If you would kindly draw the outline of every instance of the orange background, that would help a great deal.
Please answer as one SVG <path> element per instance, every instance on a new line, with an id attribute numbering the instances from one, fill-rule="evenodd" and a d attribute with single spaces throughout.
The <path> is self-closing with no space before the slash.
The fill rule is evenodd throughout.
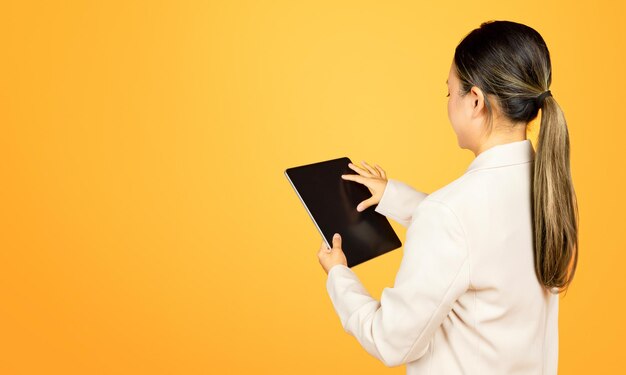
<path id="1" fill-rule="evenodd" d="M 343 156 L 381 164 L 390 176 L 430 193 L 461 175 L 473 159 L 471 151 L 459 149 L 447 116 L 446 80 L 455 47 L 467 33 L 488 19 L 506 19 L 527 24 L 541 32 L 551 51 L 553 71 L 552 93 L 564 110 L 570 128 L 572 173 L 579 201 L 581 254 L 575 280 L 560 306 L 560 374 L 614 373 L 622 368 L 625 284 L 622 269 L 626 260 L 624 183 L 626 179 L 623 109 L 626 30 L 624 5 L 617 1 L 432 2 L 242 1 L 203 2 L 127 1 L 3 2 L 0 8 L 0 129 L 0 374 L 122 374 L 313 373 L 405 374 L 405 367 L 387 368 L 364 351 L 342 328 L 325 289 L 326 276 L 316 257 L 322 239 L 283 174 L 284 168 Z M 384 287 L 391 286 L 403 253 L 400 249 L 354 268 L 366 286 L 377 299 Z M 392 222 L 404 243 L 406 229 Z M 537 121 L 528 137 L 535 140 Z"/>

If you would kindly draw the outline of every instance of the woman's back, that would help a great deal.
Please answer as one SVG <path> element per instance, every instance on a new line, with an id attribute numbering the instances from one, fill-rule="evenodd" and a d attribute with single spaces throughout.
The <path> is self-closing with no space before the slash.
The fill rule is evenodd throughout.
<path id="1" fill-rule="evenodd" d="M 408 374 L 443 373 L 510 374 L 555 374 L 558 356 L 558 294 L 552 294 L 540 284 L 534 271 L 531 200 L 531 182 L 534 151 L 529 139 L 493 147 L 483 152 L 472 162 L 464 175 L 446 186 L 429 195 L 426 199 L 439 201 L 448 206 L 458 218 L 464 230 L 469 249 L 469 288 L 454 304 L 451 311 L 433 338 L 428 352 L 418 361 L 407 364 Z"/>

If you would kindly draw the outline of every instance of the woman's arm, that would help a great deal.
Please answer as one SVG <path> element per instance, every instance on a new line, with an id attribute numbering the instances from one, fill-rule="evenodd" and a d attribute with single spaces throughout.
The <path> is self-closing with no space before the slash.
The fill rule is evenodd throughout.
<path id="1" fill-rule="evenodd" d="M 364 349 L 389 367 L 396 366 L 419 359 L 425 354 L 435 333 L 451 310 L 455 301 L 469 288 L 469 251 L 463 229 L 457 217 L 446 204 L 428 199 L 417 207 L 414 220 L 409 227 L 404 248 L 404 254 L 392 288 L 384 288 L 379 302 L 370 295 L 352 269 L 340 263 L 330 268 L 327 280 L 327 290 L 345 331 L 354 336 Z"/>
<path id="2" fill-rule="evenodd" d="M 429 194 L 421 192 L 402 182 L 394 179 L 388 178 L 386 186 L 380 201 L 375 209 L 375 211 L 388 217 L 399 223 L 405 227 L 408 227 L 412 220 L 412 215 L 416 208 Z"/>

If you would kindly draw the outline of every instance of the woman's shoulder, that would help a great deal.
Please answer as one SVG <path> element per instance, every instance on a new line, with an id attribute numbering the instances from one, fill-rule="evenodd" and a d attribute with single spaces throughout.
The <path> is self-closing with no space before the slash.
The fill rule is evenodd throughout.
<path id="1" fill-rule="evenodd" d="M 485 190 L 485 181 L 477 174 L 470 173 L 468 174 L 464 174 L 446 185 L 431 193 L 425 198 L 427 199 L 450 205 L 454 205 L 459 202 L 463 202 L 468 197 L 476 196 Z"/>
<path id="2" fill-rule="evenodd" d="M 526 170 L 517 168 L 494 168 L 492 169 L 478 170 L 467 172 L 446 185 L 428 195 L 421 203 L 430 201 L 445 205 L 463 221 L 468 220 L 476 220 L 482 212 L 488 215 L 489 212 L 506 211 L 530 205 L 530 175 Z"/>

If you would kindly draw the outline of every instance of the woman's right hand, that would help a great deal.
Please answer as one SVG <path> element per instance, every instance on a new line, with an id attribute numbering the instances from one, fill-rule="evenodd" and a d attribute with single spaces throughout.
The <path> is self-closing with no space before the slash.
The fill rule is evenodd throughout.
<path id="1" fill-rule="evenodd" d="M 345 174 L 341 176 L 343 179 L 357 182 L 366 186 L 373 196 L 363 201 L 357 206 L 357 211 L 361 212 L 371 206 L 379 203 L 387 184 L 387 177 L 385 171 L 376 163 L 374 168 L 370 166 L 364 161 L 362 161 L 363 167 L 360 167 L 351 163 L 347 165 L 359 174 Z"/>

